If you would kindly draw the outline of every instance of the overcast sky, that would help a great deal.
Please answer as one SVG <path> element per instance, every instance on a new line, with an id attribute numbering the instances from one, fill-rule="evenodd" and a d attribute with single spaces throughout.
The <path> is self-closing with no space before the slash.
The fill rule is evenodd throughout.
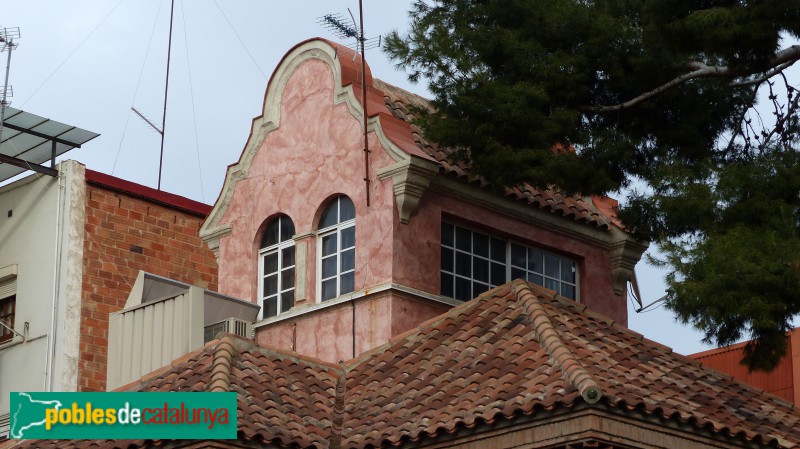
<path id="1" fill-rule="evenodd" d="M 130 110 L 132 105 L 160 127 L 162 117 L 170 0 L 0 0 L 0 27 L 20 27 L 19 47 L 12 54 L 10 80 L 13 90 L 12 107 L 100 133 L 100 137 L 64 156 L 84 163 L 88 168 L 152 187 L 157 184 L 160 136 Z M 248 136 L 252 118 L 260 114 L 267 80 L 284 54 L 297 43 L 316 36 L 335 39 L 317 20 L 326 13 L 348 14 L 348 7 L 358 17 L 358 0 L 296 1 L 210 0 L 176 1 L 175 5 L 162 189 L 213 205 L 220 190 L 227 165 L 237 161 Z M 630 313 L 630 328 L 685 354 L 709 348 L 700 343 L 701 334 L 676 323 L 671 313 L 662 308 L 647 314 Z M 365 30 L 368 38 L 407 28 L 410 1 L 364 0 Z M 425 96 L 425 85 L 409 85 L 404 74 L 395 70 L 381 50 L 369 50 L 366 57 L 375 77 Z M 641 262 L 637 268 L 643 298 L 646 304 L 664 295 L 663 273 Z M 2 53 L 2 68 L 8 54 Z"/>

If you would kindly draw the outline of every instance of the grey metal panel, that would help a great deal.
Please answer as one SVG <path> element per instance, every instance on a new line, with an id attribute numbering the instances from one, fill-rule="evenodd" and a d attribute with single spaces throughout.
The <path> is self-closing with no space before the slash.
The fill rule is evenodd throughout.
<path id="1" fill-rule="evenodd" d="M 189 318 L 192 313 L 192 298 L 188 293 L 156 302 L 152 302 L 127 310 L 122 311 L 111 315 L 110 326 L 117 326 L 120 330 L 109 330 L 109 350 L 117 352 L 113 356 L 109 353 L 108 374 L 108 388 L 112 389 L 136 380 L 147 374 L 168 364 L 175 359 L 202 345 L 202 341 L 193 343 L 190 338 L 191 332 Z M 197 298 L 195 308 L 202 314 L 202 298 Z"/>

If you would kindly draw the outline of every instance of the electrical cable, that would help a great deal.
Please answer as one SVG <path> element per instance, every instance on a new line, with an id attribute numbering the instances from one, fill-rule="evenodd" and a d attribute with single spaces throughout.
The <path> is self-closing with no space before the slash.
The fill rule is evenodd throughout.
<path id="1" fill-rule="evenodd" d="M 261 68 L 256 61 L 252 54 L 244 43 L 243 41 L 218 3 L 217 0 L 213 0 L 215 4 L 224 18 L 244 49 L 247 53 L 256 67 L 259 71 L 264 79 L 267 80 L 269 79 Z"/>
<path id="2" fill-rule="evenodd" d="M 665 302 L 669 295 L 665 295 L 645 306 L 639 307 L 641 308 L 634 310 L 638 313 L 644 313 L 651 312 L 657 310 L 663 306 Z M 659 303 L 658 307 L 651 309 L 650 308 Z"/>
<path id="3" fill-rule="evenodd" d="M 131 107 L 135 104 L 145 67 L 155 32 L 158 19 L 165 0 L 161 0 L 157 13 L 153 21 L 153 25 L 148 43 L 140 71 L 133 97 L 131 103 Z M 115 170 L 130 120 L 133 110 L 129 109 L 127 118 L 123 130 L 115 157 L 111 172 L 111 176 L 114 174 Z"/>
<path id="4" fill-rule="evenodd" d="M 120 0 L 93 29 L 72 51 L 45 79 L 20 106 L 21 108 L 36 95 L 36 94 L 60 69 L 83 45 L 112 14 L 125 0 Z"/>

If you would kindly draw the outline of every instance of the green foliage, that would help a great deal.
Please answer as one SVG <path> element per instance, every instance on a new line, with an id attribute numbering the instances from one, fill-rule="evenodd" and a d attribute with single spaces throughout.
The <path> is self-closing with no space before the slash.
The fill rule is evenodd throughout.
<path id="1" fill-rule="evenodd" d="M 745 333 L 757 338 L 756 344 L 747 347 L 744 362 L 753 369 L 772 370 L 786 349 L 785 332 L 791 329 L 791 318 L 800 314 L 800 158 L 796 152 L 774 151 L 752 161 L 727 164 L 723 170 L 710 171 L 706 182 L 664 183 L 650 196 L 639 195 L 632 199 L 631 206 L 623 212 L 623 218 L 637 219 L 638 214 L 647 215 L 652 223 L 656 223 L 666 258 L 660 262 L 675 269 L 668 277 L 669 293 L 669 306 L 683 322 L 690 323 L 706 332 L 706 341 L 724 345 L 734 343 Z"/>
<path id="2" fill-rule="evenodd" d="M 643 193 L 634 195 L 619 213 L 636 236 L 660 244 L 676 274 L 670 277 L 669 306 L 684 320 L 705 331 L 709 341 L 726 344 L 747 335 L 759 339 L 746 355 L 752 368 L 771 368 L 785 349 L 782 336 L 800 306 L 798 226 L 800 199 L 797 155 L 800 126 L 800 96 L 782 72 L 800 57 L 800 46 L 781 48 L 784 37 L 800 37 L 800 0 L 608 0 L 433 0 L 417 2 L 410 13 L 412 24 L 409 35 L 390 34 L 385 49 L 412 80 L 427 80 L 436 109 L 419 120 L 429 139 L 461 151 L 458 157 L 469 158 L 475 170 L 496 185 L 511 185 L 524 181 L 542 187 L 555 185 L 567 192 L 602 194 L 630 187 L 634 179 L 647 183 Z M 759 90 L 768 92 L 763 107 L 770 109 L 774 118 L 763 120 L 756 108 Z"/>

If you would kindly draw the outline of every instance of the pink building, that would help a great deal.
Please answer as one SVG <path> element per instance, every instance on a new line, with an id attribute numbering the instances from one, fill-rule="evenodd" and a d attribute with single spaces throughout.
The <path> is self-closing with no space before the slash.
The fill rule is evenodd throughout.
<path id="1" fill-rule="evenodd" d="M 646 246 L 633 240 L 612 218 L 614 201 L 607 198 L 575 198 L 522 186 L 499 194 L 448 157 L 448 150 L 426 141 L 411 123 L 411 106 L 427 107 L 424 99 L 366 75 L 370 163 L 365 163 L 360 61 L 351 50 L 318 38 L 298 44 L 282 59 L 267 87 L 262 115 L 253 120 L 251 135 L 238 162 L 229 167 L 221 194 L 199 233 L 219 259 L 219 292 L 258 303 L 262 308 L 256 325 L 256 342 L 331 361 L 350 359 L 483 292 L 517 278 L 524 278 L 575 300 L 623 325 L 627 324 L 625 288 L 633 268 Z"/>

